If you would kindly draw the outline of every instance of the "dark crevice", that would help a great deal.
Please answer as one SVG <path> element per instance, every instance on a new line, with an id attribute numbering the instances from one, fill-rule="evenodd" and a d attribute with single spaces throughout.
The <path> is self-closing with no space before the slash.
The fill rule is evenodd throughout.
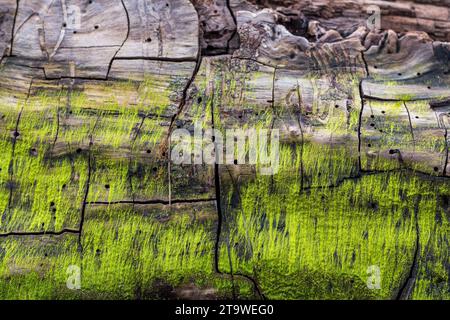
<path id="1" fill-rule="evenodd" d="M 126 36 L 124 40 L 118 49 L 115 53 L 108 66 L 106 77 L 108 80 L 112 65 L 117 55 L 123 47 L 127 40 L 128 40 L 130 32 L 130 19 L 128 10 L 125 5 L 123 0 L 121 0 L 121 3 L 124 9 L 126 15 L 127 21 L 127 32 Z"/>
<path id="2" fill-rule="evenodd" d="M 362 119 L 364 110 L 365 102 L 363 90 L 362 86 L 363 80 L 363 79 L 359 81 L 359 86 L 360 104 L 361 104 L 358 121 L 357 136 L 358 134 L 357 140 L 358 138 L 358 171 L 361 172 L 362 170 Z"/>
<path id="3" fill-rule="evenodd" d="M 300 192 L 303 188 L 304 184 L 304 165 L 303 161 L 304 155 L 304 133 L 302 125 L 302 98 L 298 81 L 297 82 L 297 86 L 296 91 L 297 95 L 298 103 L 297 117 L 296 118 L 298 123 L 301 136 L 301 141 L 300 160 Z"/>
<path id="4" fill-rule="evenodd" d="M 309 191 L 323 189 L 331 189 L 340 187 L 344 182 L 349 181 L 355 181 L 360 179 L 364 177 L 365 176 L 382 174 L 400 171 L 397 169 L 391 169 L 393 170 L 389 170 L 383 171 L 384 170 L 376 171 L 377 170 L 371 171 L 362 170 L 356 175 L 352 176 L 344 177 L 338 180 L 335 184 L 320 186 L 315 186 L 305 187 L 301 190 L 305 191 Z"/>
<path id="5" fill-rule="evenodd" d="M 419 194 L 416 198 L 414 209 L 415 226 L 416 236 L 413 258 L 409 272 L 407 277 L 402 285 L 399 290 L 397 296 L 396 300 L 406 300 L 410 299 L 414 287 L 418 272 L 419 266 L 420 241 L 420 233 L 418 217 L 419 207 L 421 197 Z"/>
<path id="6" fill-rule="evenodd" d="M 362 121 L 365 104 L 365 100 L 363 88 L 363 84 L 364 78 L 362 78 L 359 82 L 359 87 L 358 85 L 360 100 L 360 106 L 361 104 L 358 120 L 357 136 L 358 144 L 358 172 L 361 173 L 362 171 Z M 365 67 L 366 75 L 365 79 L 369 78 L 370 76 L 367 60 L 366 60 L 364 52 L 361 52 L 361 57 Z"/>
<path id="7" fill-rule="evenodd" d="M 2 224 L 7 218 L 7 214 L 10 214 L 12 205 L 13 192 L 14 186 L 14 168 L 15 152 L 17 140 L 19 136 L 19 128 L 20 122 L 24 108 L 23 106 L 22 106 L 17 117 L 13 135 L 12 145 L 11 150 L 11 157 L 8 170 L 9 176 L 9 190 L 7 207 L 5 209 L 1 218 Z M 33 84 L 33 79 L 31 79 L 27 94 L 26 96 L 25 103 L 27 102 L 30 96 L 32 84 Z"/>
<path id="8" fill-rule="evenodd" d="M 152 61 L 173 62 L 196 62 L 198 59 L 194 57 L 177 57 L 179 58 L 171 57 L 149 57 L 133 56 L 129 56 L 127 57 L 116 57 L 112 59 L 115 60 L 143 60 Z"/>
<path id="9" fill-rule="evenodd" d="M 143 116 L 139 125 L 137 129 L 135 134 L 132 139 L 131 147 L 133 147 L 141 131 L 145 121 L 146 117 L 147 116 Z"/>
<path id="10" fill-rule="evenodd" d="M 230 265 L 231 277 L 241 277 L 247 280 L 247 281 L 251 281 L 254 287 L 254 289 L 257 294 L 261 299 L 265 300 L 266 298 L 259 287 L 259 286 L 255 278 L 245 275 L 241 273 L 234 273 L 233 275 L 233 270 L 231 260 L 229 262 Z M 242 200 L 240 190 L 238 184 L 234 178 L 228 166 L 226 166 L 226 168 L 229 174 L 230 178 L 239 198 L 239 203 L 241 207 L 241 211 L 243 212 L 242 204 Z M 253 247 L 248 234 L 248 229 L 247 227 L 246 233 L 250 251 L 250 253 L 253 257 Z M 227 236 L 227 246 L 228 252 L 230 251 L 229 244 L 229 240 Z M 246 225 L 246 222 L 244 218 L 244 222 Z M 220 240 L 220 234 L 219 236 L 219 242 Z M 220 176 L 219 179 L 220 181 Z"/>
<path id="11" fill-rule="evenodd" d="M 276 79 L 277 67 L 276 65 L 273 69 L 272 85 L 271 96 L 271 101 L 270 101 L 272 113 L 272 117 L 270 127 L 270 133 L 272 134 L 275 125 L 275 121 L 278 116 L 277 111 L 275 107 L 275 87 Z M 274 186 L 274 176 L 272 173 L 271 177 L 270 186 L 270 190 L 273 190 Z M 271 143 L 271 136 L 270 134 L 269 138 L 268 145 L 272 144 Z"/>
<path id="12" fill-rule="evenodd" d="M 83 250 L 82 243 L 82 238 L 81 240 L 85 219 L 86 210 L 87 204 L 87 200 L 90 188 L 90 184 L 92 167 L 92 156 L 89 150 L 88 161 L 88 175 L 85 188 L 85 192 L 81 209 L 80 219 L 79 230 L 78 244 L 80 252 L 84 251 Z"/>
<path id="13" fill-rule="evenodd" d="M 414 136 L 414 130 L 412 125 L 411 114 L 409 111 L 408 105 L 407 107 L 405 100 L 404 102 L 403 100 L 403 105 L 405 108 L 406 112 L 408 115 L 409 128 L 411 135 L 413 146 L 414 154 L 416 151 L 416 140 Z M 445 174 L 444 175 L 445 177 Z"/>
<path id="14" fill-rule="evenodd" d="M 171 135 L 174 128 L 175 122 L 182 113 L 187 102 L 188 98 L 188 93 L 189 89 L 195 80 L 196 77 L 201 65 L 202 59 L 200 39 L 199 39 L 197 56 L 196 63 L 195 67 L 191 76 L 185 86 L 183 90 L 181 99 L 178 108 L 177 112 L 172 118 L 170 123 L 166 140 L 162 145 L 162 149 L 161 152 L 164 153 L 168 146 Z M 170 162 L 170 149 L 168 153 L 167 151 L 166 153 Z"/>
<path id="15" fill-rule="evenodd" d="M 370 74 L 367 61 L 365 55 L 365 53 L 363 52 L 361 52 L 361 56 L 364 66 L 366 74 L 366 78 L 369 78 L 370 76 Z M 366 35 L 367 36 L 368 32 Z"/>
<path id="16" fill-rule="evenodd" d="M 224 220 L 224 215 L 222 209 L 221 197 L 222 193 L 221 184 L 220 171 L 219 158 L 218 160 L 219 154 L 218 147 L 216 139 L 213 138 L 212 141 L 214 145 L 216 160 L 214 164 L 214 179 L 216 198 L 216 206 L 218 219 L 217 223 L 216 238 L 214 246 L 214 268 L 216 273 L 222 275 L 226 275 L 231 276 L 232 280 L 236 277 L 240 277 L 252 282 L 255 291 L 260 298 L 265 300 L 266 298 L 262 293 L 256 280 L 249 276 L 241 273 L 234 273 L 228 274 L 221 271 L 219 266 L 220 244 L 221 240 L 221 236 Z M 215 108 L 214 101 L 215 96 L 214 95 L 215 90 L 213 87 L 212 91 L 211 104 L 211 119 L 212 129 L 214 133 L 215 128 L 215 124 L 214 109 Z M 232 266 L 230 265 L 231 269 L 232 273 Z"/>
<path id="17" fill-rule="evenodd" d="M 442 179 L 446 180 L 450 177 L 438 176 L 432 176 L 427 173 L 422 172 L 404 167 L 400 168 L 385 170 L 361 170 L 357 175 L 345 177 L 339 180 L 334 184 L 322 186 L 316 186 L 306 187 L 302 190 L 307 191 L 321 189 L 337 188 L 341 186 L 344 182 L 349 181 L 353 181 L 358 180 L 366 176 L 375 175 L 379 175 L 389 173 L 395 173 L 406 172 L 424 178 L 432 179 L 433 181 Z"/>
<path id="18" fill-rule="evenodd" d="M 238 32 L 238 26 L 237 19 L 232 9 L 230 4 L 230 0 L 226 0 L 226 5 L 229 12 L 231 16 L 235 26 L 234 30 L 230 38 L 228 39 L 227 44 L 227 51 L 229 54 L 232 53 L 230 47 L 230 43 L 235 37 L 239 37 Z M 239 39 L 238 40 L 239 42 Z"/>
<path id="19" fill-rule="evenodd" d="M 439 117 L 435 111 L 435 115 L 438 123 L 439 128 L 442 128 L 444 131 L 444 135 L 445 155 L 444 164 L 442 174 L 443 176 L 447 176 L 447 167 L 449 164 L 449 147 L 450 149 L 449 143 L 449 139 L 447 126 L 446 126 L 444 121 L 444 117 L 447 117 L 447 119 L 450 119 L 450 116 L 446 114 L 440 114 Z"/>
<path id="20" fill-rule="evenodd" d="M 106 205 L 129 204 L 144 205 L 159 204 L 163 205 L 176 204 L 186 204 L 199 203 L 212 202 L 217 200 L 214 198 L 208 198 L 204 199 L 177 199 L 169 201 L 169 200 L 158 199 L 146 200 L 127 200 L 109 201 L 111 202 L 103 201 L 99 201 L 87 202 L 88 205 Z"/>
<path id="21" fill-rule="evenodd" d="M 73 80 L 77 80 L 98 81 L 108 81 L 108 79 L 107 78 L 95 77 L 84 77 L 76 76 L 74 77 L 70 76 L 50 77 L 47 75 L 44 67 L 36 66 L 31 66 L 29 65 L 12 62 L 7 61 L 6 64 L 14 66 L 33 69 L 40 70 L 43 74 L 43 80 L 58 81 L 65 80 L 63 79 Z"/>
<path id="22" fill-rule="evenodd" d="M 432 109 L 440 108 L 450 106 L 450 98 L 443 98 L 445 99 L 441 99 L 432 101 L 431 100 L 429 104 Z"/>
<path id="23" fill-rule="evenodd" d="M 54 81 L 67 79 L 72 80 L 77 80 L 96 81 L 106 81 L 110 80 L 108 78 L 94 77 L 87 77 L 73 76 L 75 77 L 69 76 L 51 77 L 47 76 L 44 68 L 40 68 L 44 71 L 45 80 L 56 80 Z"/>
<path id="24" fill-rule="evenodd" d="M 127 178 L 131 195 L 132 195 L 133 207 L 134 209 L 135 195 L 133 186 L 133 182 L 132 161 L 132 154 L 134 150 L 134 146 L 136 141 L 140 134 L 146 118 L 146 116 L 143 116 L 134 136 L 133 137 L 131 141 L 131 146 L 130 148 L 131 150 L 128 156 L 128 167 Z"/>
<path id="25" fill-rule="evenodd" d="M 9 190 L 7 207 L 6 207 L 2 217 L 2 222 L 4 222 L 7 218 L 6 214 L 10 214 L 12 205 L 13 192 L 14 186 L 13 179 L 14 181 L 14 164 L 15 152 L 16 144 L 19 132 L 18 130 L 20 121 L 23 111 L 23 106 L 20 111 L 16 120 L 16 123 L 15 128 L 13 133 L 13 137 L 10 162 L 8 170 L 9 172 L 9 181 L 8 188 Z"/>
<path id="26" fill-rule="evenodd" d="M 410 112 L 405 101 L 403 101 L 403 105 L 406 111 L 408 116 L 410 132 L 412 137 L 412 141 L 413 141 L 415 147 L 415 140 L 413 128 L 412 123 Z"/>
<path id="27" fill-rule="evenodd" d="M 53 151 L 57 142 L 59 134 L 60 128 L 60 110 L 59 106 L 58 106 L 56 114 L 57 126 L 55 136 L 52 144 L 51 153 L 53 153 Z"/>
<path id="28" fill-rule="evenodd" d="M 91 180 L 93 167 L 93 157 L 91 149 L 93 145 L 93 134 L 99 122 L 100 114 L 99 114 L 89 135 L 89 139 L 88 158 L 87 178 L 86 182 L 85 191 L 82 204 L 80 217 L 79 230 L 78 244 L 80 253 L 83 254 L 82 237 L 82 233 L 84 225 L 85 219 L 86 210 L 88 202 L 87 201 L 90 189 Z"/>
<path id="29" fill-rule="evenodd" d="M 214 144 L 214 148 L 216 156 L 216 160 L 214 164 L 214 179 L 216 199 L 216 206 L 218 219 L 217 223 L 216 238 L 214 248 L 214 264 L 216 273 L 222 274 L 221 273 L 219 265 L 219 260 L 220 242 L 223 220 L 222 208 L 221 199 L 221 194 L 220 171 L 219 164 L 217 156 L 219 152 L 217 144 L 214 138 L 213 142 Z M 212 125 L 213 133 L 215 128 L 214 121 L 214 106 L 211 107 L 212 119 Z"/>
<path id="30" fill-rule="evenodd" d="M 44 67 L 34 66 L 27 65 L 14 62 L 5 62 L 8 64 L 14 66 L 27 68 L 39 70 L 43 73 L 43 79 L 53 81 L 60 81 L 66 79 L 70 80 L 99 81 L 112 81 L 109 77 L 110 70 L 108 69 L 106 77 L 94 77 L 72 76 L 60 76 L 54 77 L 48 76 Z M 182 62 L 193 62 L 198 61 L 194 58 L 168 58 L 160 57 L 162 58 L 138 57 L 116 57 L 111 61 L 120 60 L 142 60 L 175 62 L 181 63 Z M 112 67 L 112 61 L 111 64 Z"/>
<path id="31" fill-rule="evenodd" d="M 133 184 L 133 180 L 132 161 L 132 154 L 130 153 L 128 157 L 128 166 L 127 179 L 129 186 L 130 193 L 132 197 L 133 204 L 133 208 L 134 210 L 135 194 Z"/>
<path id="32" fill-rule="evenodd" d="M 20 0 L 16 0 L 16 7 L 14 16 L 13 20 L 13 24 L 11 32 L 11 38 L 10 47 L 9 51 L 8 56 L 12 56 L 13 55 L 14 37 L 16 24 L 19 8 L 19 4 Z"/>
<path id="33" fill-rule="evenodd" d="M 448 134 L 448 130 L 445 126 L 444 130 L 445 148 L 446 155 L 445 158 L 443 171 L 442 175 L 445 176 L 447 176 L 447 167 L 449 163 L 449 151 Z"/>

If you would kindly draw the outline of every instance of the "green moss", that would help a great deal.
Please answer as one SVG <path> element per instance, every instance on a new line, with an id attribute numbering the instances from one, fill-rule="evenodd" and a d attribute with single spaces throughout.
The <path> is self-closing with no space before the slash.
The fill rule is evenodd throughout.
<path id="1" fill-rule="evenodd" d="M 226 170 L 222 170 L 224 225 L 222 229 L 219 256 L 219 269 L 225 273 L 242 273 L 255 279 L 266 296 L 272 299 L 388 299 L 394 297 L 410 271 L 419 235 L 418 273 L 412 297 L 416 299 L 448 299 L 448 236 L 449 232 L 448 201 L 450 187 L 447 180 L 435 180 L 403 171 L 358 176 L 358 153 L 356 143 L 332 145 L 300 143 L 280 146 L 280 172 L 272 177 L 256 175 L 239 178 L 239 191 L 226 178 Z M 2 215 L 1 232 L 59 231 L 65 228 L 78 229 L 81 209 L 90 175 L 88 201 L 110 201 L 140 199 L 167 199 L 169 191 L 167 160 L 159 155 L 160 146 L 167 133 L 165 113 L 170 106 L 166 97 L 155 97 L 151 79 L 140 86 L 141 103 L 134 108 L 115 101 L 92 110 L 83 94 L 62 92 L 52 96 L 44 91 L 26 105 L 8 106 L 0 105 L 0 148 L 0 208 Z M 214 250 L 217 212 L 212 203 L 186 206 L 88 205 L 80 244 L 77 235 L 8 237 L 0 239 L 0 299 L 104 299 L 161 298 L 164 294 L 160 287 L 178 288 L 190 284 L 206 289 L 211 288 L 217 297 L 232 297 L 232 290 L 241 299 L 255 297 L 252 282 L 241 278 L 215 274 L 214 269 Z M 205 96 L 205 86 L 201 86 L 191 110 L 195 120 L 200 120 L 205 129 L 211 126 L 211 113 L 217 129 L 224 130 L 227 119 L 220 119 L 221 107 L 236 98 L 231 91 L 238 87 L 251 91 L 250 87 L 231 79 L 229 92 L 222 93 L 223 78 L 215 81 L 214 101 Z M 409 125 L 398 121 L 404 106 L 375 103 L 367 108 L 376 115 L 376 119 L 364 121 L 364 127 L 374 120 L 387 134 L 379 140 L 380 148 L 391 148 L 411 142 Z M 191 187 L 202 184 L 203 194 L 213 195 L 211 167 L 186 168 L 173 166 L 172 171 L 171 192 L 189 198 L 199 197 L 199 190 Z M 334 134 L 353 134 L 358 127 L 359 111 L 354 106 L 348 115 L 332 106 L 327 129 Z M 241 127 L 268 128 L 279 116 L 278 111 L 267 108 Z M 381 157 L 370 158 L 362 153 L 362 168 L 384 170 L 398 168 L 398 161 Z M 82 272 L 82 290 L 67 290 L 67 267 L 78 265 Z M 443 140 L 437 136 L 416 141 L 416 150 L 443 152 Z M 380 269 L 380 290 L 368 289 L 368 271 L 373 265 Z M 14 153 L 12 134 L 23 106 Z M 424 105 L 412 103 L 409 110 L 413 113 L 426 112 Z M 143 119 L 142 109 L 155 115 Z M 381 110 L 386 110 L 386 119 L 381 118 Z M 241 105 L 248 110 L 256 106 Z M 373 132 L 363 130 L 370 137 Z M 66 106 L 69 94 L 70 106 Z"/>

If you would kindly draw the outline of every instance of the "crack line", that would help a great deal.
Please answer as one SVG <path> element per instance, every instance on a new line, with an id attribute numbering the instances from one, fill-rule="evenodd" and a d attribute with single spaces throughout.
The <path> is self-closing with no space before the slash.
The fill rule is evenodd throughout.
<path id="1" fill-rule="evenodd" d="M 214 264 L 215 272 L 220 275 L 227 275 L 231 276 L 233 282 L 234 277 L 240 277 L 252 282 L 254 289 L 258 296 L 264 300 L 267 298 L 262 293 L 256 280 L 249 276 L 241 273 L 234 273 L 232 271 L 233 269 L 230 260 L 230 270 L 232 273 L 230 274 L 225 273 L 220 270 L 219 263 L 220 239 L 221 239 L 222 227 L 224 220 L 224 216 L 222 211 L 221 196 L 221 182 L 220 175 L 219 158 L 219 154 L 217 145 L 217 141 L 214 137 L 212 141 L 214 145 L 215 155 L 216 158 L 214 164 L 214 179 L 216 198 L 216 205 L 218 220 L 216 234 L 216 238 L 214 248 Z M 215 94 L 214 83 L 213 85 L 212 91 L 211 114 L 211 121 L 213 133 L 215 131 L 214 102 Z M 227 248 L 229 249 L 229 244 L 227 244 Z"/>
<path id="2" fill-rule="evenodd" d="M 19 8 L 19 1 L 21 0 L 16 0 L 16 5 L 15 12 L 14 16 L 12 29 L 11 34 L 11 41 L 8 56 L 14 55 L 13 54 L 14 37 L 16 24 Z"/>
<path id="3" fill-rule="evenodd" d="M 128 10 L 125 5 L 123 0 L 120 0 L 125 12 L 127 20 L 127 33 L 125 38 L 120 46 L 117 50 L 109 63 L 106 75 L 106 79 L 108 79 L 112 66 L 113 63 L 117 55 L 123 47 L 127 40 L 128 40 L 130 32 L 130 19 Z"/>
<path id="4" fill-rule="evenodd" d="M 71 234 L 79 234 L 80 232 L 79 230 L 71 229 L 66 229 L 66 228 L 59 231 L 44 231 L 38 232 L 40 231 L 32 232 L 22 232 L 14 231 L 6 233 L 0 234 L 0 238 L 4 238 L 12 236 L 40 236 L 51 235 L 56 236 L 66 234 L 66 233 Z"/>
<path id="5" fill-rule="evenodd" d="M 230 43 L 237 34 L 238 36 L 238 25 L 236 17 L 231 7 L 230 0 L 226 0 L 226 4 L 228 11 L 229 11 L 232 18 L 233 22 L 235 26 L 233 27 L 235 27 L 231 36 L 227 41 L 227 52 L 230 53 Z M 238 40 L 239 42 L 239 39 Z"/>
<path id="6" fill-rule="evenodd" d="M 1 218 L 2 224 L 6 220 L 6 216 L 7 212 L 10 213 L 11 209 L 13 193 L 14 166 L 15 151 L 16 147 L 17 139 L 19 135 L 19 126 L 22 115 L 24 108 L 23 104 L 16 120 L 15 128 L 13 133 L 13 137 L 10 163 L 8 168 L 9 178 L 9 190 L 8 203 L 3 214 Z M 30 83 L 24 104 L 28 102 L 30 95 L 33 82 L 33 77 L 30 82 Z"/>
<path id="7" fill-rule="evenodd" d="M 359 92 L 361 104 L 358 121 L 357 136 L 358 134 L 358 172 L 362 172 L 362 154 L 361 156 L 362 148 L 362 133 L 361 131 L 363 114 L 364 110 L 365 103 L 363 89 L 362 85 L 363 81 L 363 79 L 361 79 L 359 83 Z"/>
<path id="8" fill-rule="evenodd" d="M 418 272 L 419 257 L 420 247 L 420 233 L 418 217 L 419 205 L 421 197 L 419 194 L 416 198 L 414 209 L 415 225 L 416 236 L 414 252 L 413 258 L 410 269 L 408 275 L 403 284 L 400 288 L 397 296 L 396 300 L 407 300 L 409 299 L 414 288 L 414 286 Z"/>
<path id="9" fill-rule="evenodd" d="M 169 201 L 169 200 L 158 199 L 146 200 L 127 200 L 109 201 L 111 202 L 103 201 L 97 201 L 87 202 L 87 205 L 105 205 L 128 204 L 139 204 L 143 205 L 156 204 L 168 205 L 173 204 L 183 204 L 198 203 L 211 202 L 216 201 L 216 198 L 207 198 L 205 199 L 177 199 Z"/>

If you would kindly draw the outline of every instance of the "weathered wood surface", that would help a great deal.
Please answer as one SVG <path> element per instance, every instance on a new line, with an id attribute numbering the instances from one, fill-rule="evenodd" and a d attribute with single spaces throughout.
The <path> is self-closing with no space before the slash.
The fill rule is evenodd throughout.
<path id="1" fill-rule="evenodd" d="M 236 25 L 234 13 L 230 9 L 228 5 L 228 0 L 217 0 L 213 1 L 207 0 L 193 0 L 192 2 L 199 16 L 200 29 L 203 35 L 200 37 L 202 49 L 206 54 L 211 54 L 227 53 L 231 49 L 235 49 L 237 42 Z"/>
<path id="2" fill-rule="evenodd" d="M 157 278 L 174 275 L 181 266 L 191 270 L 197 260 L 204 264 L 194 277 L 220 273 L 221 285 L 226 277 L 228 263 L 236 271 L 253 276 L 240 279 L 255 286 L 264 279 L 259 272 L 280 272 L 281 280 L 289 279 L 286 292 L 292 293 L 294 275 L 285 273 L 286 265 L 295 270 L 307 255 L 299 243 L 311 244 L 312 259 L 329 245 L 331 251 L 322 253 L 340 278 L 323 278 L 340 288 L 343 257 L 350 257 L 351 286 L 355 278 L 366 288 L 353 267 L 365 274 L 373 245 L 380 257 L 387 255 L 397 262 L 391 272 L 400 280 L 412 255 L 414 243 L 430 247 L 426 257 L 419 245 L 414 248 L 424 262 L 447 271 L 446 252 L 445 234 L 447 224 L 441 223 L 448 214 L 448 197 L 433 191 L 428 196 L 427 209 L 411 202 L 422 189 L 397 189 L 396 179 L 407 175 L 405 185 L 418 179 L 446 182 L 449 176 L 450 74 L 449 1 L 401 1 L 187 0 L 0 0 L 0 229 L 1 245 L 7 252 L 3 276 L 14 281 L 14 275 L 36 270 L 43 273 L 68 267 L 40 264 L 44 252 L 69 252 L 78 263 L 83 258 L 84 276 L 94 282 L 87 285 L 96 295 L 102 275 L 107 275 L 113 289 L 140 298 L 151 285 L 150 295 L 158 291 L 158 284 L 138 280 L 151 274 Z M 256 166 L 231 163 L 224 165 L 175 165 L 169 161 L 171 135 L 175 129 L 186 129 L 192 134 L 199 122 L 203 129 L 238 129 L 258 127 L 280 131 L 284 173 L 261 180 Z M 182 287 L 170 289 L 170 297 L 199 296 L 217 296 L 217 291 L 206 289 L 203 295 L 184 278 Z M 381 30 L 371 30 L 366 24 L 369 4 L 381 7 Z M 279 241 L 289 245 L 289 250 L 274 250 L 287 255 L 277 271 L 276 259 L 265 254 Z M 376 186 L 394 185 L 390 193 L 379 190 L 376 198 L 372 197 L 370 178 L 384 177 Z M 342 237 L 362 218 L 362 228 L 349 238 Z M 36 261 L 24 270 L 15 257 Z M 154 267 L 158 259 L 171 262 L 165 270 Z M 260 237 L 253 239 L 257 252 L 248 243 L 248 230 Z M 276 286 L 265 282 L 268 293 L 285 284 L 277 280 Z M 395 282 L 383 297 L 395 295 L 398 286 Z M 389 223 L 379 228 L 368 234 L 368 225 Z M 418 209 L 429 214 L 418 218 L 411 213 Z M 410 237 L 386 239 L 386 233 Z M 422 272 L 434 281 L 442 276 Z M 326 237 L 309 241 L 324 230 Z M 335 209 L 346 209 L 330 220 Z M 122 278 L 127 278 L 127 290 L 122 289 Z M 230 264 L 240 259 L 245 267 Z"/>
<path id="3" fill-rule="evenodd" d="M 355 31 L 358 26 L 365 25 L 370 13 L 369 6 L 378 6 L 381 10 L 381 23 L 383 30 L 392 29 L 399 33 L 414 30 L 427 32 L 437 40 L 450 41 L 450 35 L 449 2 L 444 0 L 438 1 L 399 1 L 365 0 L 360 1 L 342 0 L 297 1 L 293 0 L 284 1 L 272 0 L 261 1 L 255 0 L 230 0 L 231 7 L 235 12 L 250 9 L 255 12 L 259 8 L 269 7 L 275 9 L 285 17 L 281 17 L 292 29 L 300 33 L 306 33 L 310 22 L 316 20 L 326 29 L 333 29 L 347 35 Z"/>
<path id="4" fill-rule="evenodd" d="M 125 0 L 124 3 L 129 19 L 129 35 L 118 53 L 117 57 L 122 58 L 159 58 L 182 59 L 195 59 L 197 55 L 199 42 L 198 39 L 199 36 L 198 19 L 197 13 L 190 1 L 182 0 L 173 0 L 169 1 L 161 0 L 154 1 L 140 0 Z"/>
<path id="5" fill-rule="evenodd" d="M 120 0 L 112 1 L 101 0 L 90 3 L 85 1 L 37 1 L 27 0 L 20 1 L 14 29 L 14 35 L 12 51 L 12 55 L 40 62 L 40 67 L 44 68 L 47 78 L 76 77 L 106 78 L 111 61 L 125 40 L 127 33 L 127 16 L 124 8 Z"/>

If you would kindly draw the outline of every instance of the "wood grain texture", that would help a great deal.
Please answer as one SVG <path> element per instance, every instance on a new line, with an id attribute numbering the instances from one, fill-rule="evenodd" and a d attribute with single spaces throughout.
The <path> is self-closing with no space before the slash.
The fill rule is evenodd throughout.
<path id="1" fill-rule="evenodd" d="M 198 48 L 199 26 L 197 13 L 189 0 L 173 0 L 169 1 L 161 0 L 123 0 L 129 15 L 130 26 L 129 35 L 123 46 L 119 52 L 117 57 L 168 58 L 195 58 L 197 56 Z"/>
<path id="2" fill-rule="evenodd" d="M 10 52 L 12 36 L 14 21 L 16 10 L 16 1 L 12 0 L 1 0 L 0 3 L 0 61 L 6 54 L 7 56 Z"/>

